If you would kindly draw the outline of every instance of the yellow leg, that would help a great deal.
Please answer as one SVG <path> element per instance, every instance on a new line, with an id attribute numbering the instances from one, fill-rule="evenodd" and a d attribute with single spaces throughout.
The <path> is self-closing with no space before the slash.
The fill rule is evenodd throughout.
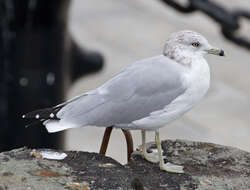
<path id="1" fill-rule="evenodd" d="M 143 157 L 150 162 L 154 163 L 158 163 L 159 162 L 159 158 L 157 153 L 153 152 L 149 153 L 147 153 L 146 140 L 146 132 L 145 130 L 141 130 L 142 140 L 142 149 Z"/>
<path id="2" fill-rule="evenodd" d="M 141 130 L 142 142 L 142 151 L 144 156 L 146 153 L 146 144 L 145 146 L 146 138 L 146 131 L 145 130 Z"/>
<path id="3" fill-rule="evenodd" d="M 159 163 L 160 169 L 164 170 L 168 172 L 175 173 L 184 173 L 183 168 L 183 166 L 175 165 L 170 163 L 166 163 L 165 165 L 162 154 L 162 149 L 160 140 L 159 135 L 159 131 L 155 131 L 155 141 L 157 146 L 159 159 Z"/>

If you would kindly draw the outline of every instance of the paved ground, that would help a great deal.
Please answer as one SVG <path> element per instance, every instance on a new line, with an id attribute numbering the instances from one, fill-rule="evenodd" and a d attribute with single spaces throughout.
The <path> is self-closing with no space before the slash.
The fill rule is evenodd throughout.
<path id="1" fill-rule="evenodd" d="M 185 29 L 189 29 L 197 31 L 201 33 L 207 37 L 212 45 L 223 48 L 226 51 L 228 56 L 224 58 L 212 56 L 207 57 L 211 67 L 212 75 L 212 85 L 209 93 L 199 106 L 188 113 L 181 119 L 162 129 L 160 134 L 162 139 L 171 138 L 178 138 L 211 142 L 238 147 L 242 149 L 250 151 L 250 142 L 249 138 L 250 130 L 250 90 L 249 86 L 250 82 L 250 51 L 244 50 L 224 39 L 220 33 L 220 29 L 217 24 L 202 14 L 198 13 L 187 15 L 183 15 L 155 0 L 107 0 L 103 1 L 95 0 L 74 0 L 72 6 L 70 17 L 70 31 L 76 40 L 85 47 L 98 50 L 104 54 L 106 59 L 106 67 L 99 73 L 80 79 L 69 91 L 68 98 L 69 98 L 97 87 L 110 78 L 123 67 L 137 60 L 152 56 L 161 54 L 163 45 L 170 33 Z M 100 144 L 104 128 L 89 127 L 69 130 L 66 134 L 66 149 L 75 150 L 80 150 L 94 152 L 98 151 Z M 108 154 L 119 161 L 126 162 L 126 154 L 125 141 L 122 136 L 120 130 L 115 130 L 111 138 L 111 145 L 108 150 Z M 239 1 L 228 0 L 224 6 L 229 8 L 240 7 L 244 7 L 250 10 L 250 6 L 249 2 L 243 0 Z M 135 145 L 140 144 L 140 132 L 136 130 L 133 134 L 135 141 Z M 250 27 L 249 22 L 244 22 L 244 31 L 249 31 Z M 153 141 L 153 133 L 150 133 L 148 140 Z"/>

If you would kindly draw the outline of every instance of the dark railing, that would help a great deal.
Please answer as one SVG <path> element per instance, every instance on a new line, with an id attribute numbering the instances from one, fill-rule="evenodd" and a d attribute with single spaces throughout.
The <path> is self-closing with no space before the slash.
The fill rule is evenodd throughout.
<path id="1" fill-rule="evenodd" d="M 232 10 L 228 10 L 214 2 L 207 0 L 187 0 L 186 4 L 181 3 L 177 3 L 179 2 L 175 0 L 160 0 L 163 2 L 179 11 L 183 13 L 191 13 L 195 11 L 200 11 L 218 23 L 221 27 L 222 34 L 229 40 L 244 48 L 250 49 L 250 38 L 238 35 L 237 32 L 240 28 L 241 27 L 240 22 L 242 18 L 249 19 L 250 19 L 250 10 L 238 9 Z"/>
<path id="2" fill-rule="evenodd" d="M 73 81 L 84 74 L 100 70 L 103 64 L 103 58 L 99 53 L 81 49 L 72 38 L 67 29 L 68 13 L 71 1 L 67 0 L 1 0 L 0 3 L 0 152 L 6 150 L 22 146 L 37 147 L 61 148 L 61 140 L 62 134 L 48 134 L 43 126 L 37 126 L 25 128 L 26 123 L 21 119 L 22 114 L 39 108 L 50 107 L 62 102 L 66 90 Z"/>

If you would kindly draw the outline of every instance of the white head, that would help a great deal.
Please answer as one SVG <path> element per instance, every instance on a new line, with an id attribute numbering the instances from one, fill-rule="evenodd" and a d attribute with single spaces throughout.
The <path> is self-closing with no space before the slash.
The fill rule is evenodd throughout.
<path id="1" fill-rule="evenodd" d="M 220 49 L 212 47 L 208 42 L 205 37 L 204 37 L 200 34 L 196 32 L 190 31 L 184 30 L 186 31 L 182 31 L 175 33 L 173 33 L 168 39 L 165 45 L 163 53 L 164 55 L 170 57 L 168 58 L 174 59 L 179 62 L 183 59 L 183 55 L 186 58 L 193 58 L 200 57 L 206 54 L 212 54 L 216 55 L 223 56 L 225 55 L 224 51 Z"/>

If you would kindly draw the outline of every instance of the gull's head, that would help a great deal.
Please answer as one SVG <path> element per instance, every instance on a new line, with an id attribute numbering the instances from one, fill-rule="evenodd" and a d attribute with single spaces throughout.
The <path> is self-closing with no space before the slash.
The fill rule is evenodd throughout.
<path id="1" fill-rule="evenodd" d="M 174 33 L 169 37 L 165 45 L 163 53 L 166 56 L 173 59 L 178 59 L 179 56 L 182 55 L 186 57 L 198 57 L 202 56 L 206 54 L 212 54 L 221 56 L 225 56 L 225 54 L 223 50 L 214 47 L 209 44 L 205 37 L 204 37 L 200 34 L 196 32 L 190 31 L 184 30 L 186 31 L 182 31 Z"/>

